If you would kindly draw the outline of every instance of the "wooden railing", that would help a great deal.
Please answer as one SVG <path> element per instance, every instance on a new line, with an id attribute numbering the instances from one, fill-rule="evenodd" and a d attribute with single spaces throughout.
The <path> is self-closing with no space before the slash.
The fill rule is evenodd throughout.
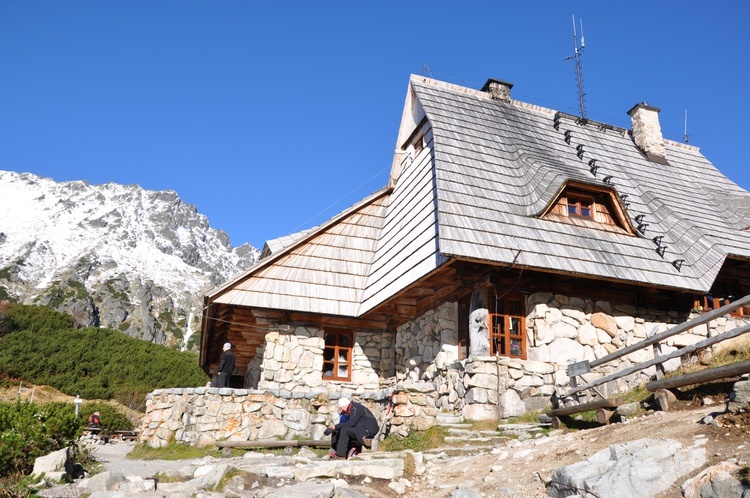
<path id="1" fill-rule="evenodd" d="M 677 350 L 666 355 L 662 355 L 650 360 L 600 378 L 579 386 L 575 385 L 575 376 L 579 376 L 590 372 L 592 368 L 605 364 L 639 350 L 658 343 L 665 339 L 709 322 L 750 304 L 750 294 L 740 299 L 681 324 L 661 333 L 655 334 L 640 342 L 626 347 L 591 362 L 586 361 L 574 363 L 568 366 L 568 374 L 571 379 L 571 387 L 568 391 L 567 397 L 631 374 L 655 365 L 659 365 L 670 359 L 682 356 L 702 349 L 725 340 L 733 338 L 750 331 L 750 325 L 742 326 Z"/>

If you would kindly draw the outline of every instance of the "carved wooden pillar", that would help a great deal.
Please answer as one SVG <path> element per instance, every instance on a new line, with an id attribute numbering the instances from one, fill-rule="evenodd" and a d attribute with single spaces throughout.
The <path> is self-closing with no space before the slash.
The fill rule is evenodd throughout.
<path id="1" fill-rule="evenodd" d="M 489 331 L 488 290 L 485 288 L 477 288 L 472 293 L 469 314 L 469 357 L 489 356 L 490 352 Z"/>

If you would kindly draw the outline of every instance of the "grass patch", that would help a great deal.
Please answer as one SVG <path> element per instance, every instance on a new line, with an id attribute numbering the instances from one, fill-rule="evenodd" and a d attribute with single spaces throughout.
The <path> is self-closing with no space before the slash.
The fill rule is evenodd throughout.
<path id="1" fill-rule="evenodd" d="M 434 426 L 425 431 L 413 431 L 408 436 L 404 437 L 397 435 L 392 435 L 380 442 L 379 449 L 386 451 L 398 451 L 411 450 L 419 452 L 428 450 L 443 446 L 445 443 L 445 437 L 449 435 L 447 431 L 444 427 Z"/>
<path id="2" fill-rule="evenodd" d="M 183 482 L 187 482 L 190 478 L 186 476 L 181 476 L 174 474 L 168 474 L 161 472 L 157 472 L 154 476 L 154 480 L 158 483 L 170 483 Z"/>
<path id="3" fill-rule="evenodd" d="M 527 412 L 520 416 L 516 417 L 512 417 L 508 419 L 503 423 L 514 424 L 535 424 L 539 423 L 539 418 L 542 411 L 535 410 Z M 546 409 L 545 412 L 550 410 Z"/>
<path id="4" fill-rule="evenodd" d="M 235 468 L 229 468 L 225 473 L 221 479 L 217 484 L 214 490 L 217 491 L 222 491 L 229 481 L 233 478 L 240 475 L 245 475 L 245 472 Z"/>
<path id="5" fill-rule="evenodd" d="M 205 456 L 216 456 L 217 448 L 213 446 L 202 448 L 198 448 L 183 444 L 172 443 L 162 448 L 153 448 L 145 444 L 137 444 L 133 450 L 127 455 L 127 459 L 158 460 L 177 460 L 201 458 Z"/>

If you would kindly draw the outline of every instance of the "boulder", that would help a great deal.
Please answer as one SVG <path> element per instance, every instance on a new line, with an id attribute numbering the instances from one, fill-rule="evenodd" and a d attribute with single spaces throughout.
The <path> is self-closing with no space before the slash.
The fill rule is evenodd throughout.
<path id="1" fill-rule="evenodd" d="M 679 478 L 690 473 L 704 464 L 706 460 L 705 448 L 693 448 L 683 449 L 680 443 L 671 439 L 659 440 L 645 438 L 623 444 L 614 445 L 593 455 L 589 459 L 555 470 L 548 491 L 549 496 L 563 498 L 577 493 L 584 498 L 619 498 L 624 496 L 653 497 L 666 490 Z"/>
<path id="2" fill-rule="evenodd" d="M 750 381 L 746 380 L 734 382 L 733 390 L 730 396 L 730 400 L 727 405 L 728 412 L 738 412 L 750 409 Z"/>
<path id="3" fill-rule="evenodd" d="M 735 476 L 741 469 L 738 465 L 730 462 L 723 462 L 705 469 L 695 477 L 684 482 L 681 487 L 684 498 L 722 498 L 750 496 L 750 486 L 744 484 L 738 480 Z"/>
<path id="4" fill-rule="evenodd" d="M 38 458 L 35 461 L 32 474 L 38 476 L 45 474 L 45 480 L 51 483 L 59 483 L 65 475 L 74 476 L 74 467 L 70 457 L 68 448 L 64 448 L 59 450 Z"/>
<path id="5" fill-rule="evenodd" d="M 119 472 L 105 471 L 85 480 L 80 486 L 91 493 L 101 491 L 115 491 L 124 483 L 128 482 L 128 481 L 125 475 Z"/>

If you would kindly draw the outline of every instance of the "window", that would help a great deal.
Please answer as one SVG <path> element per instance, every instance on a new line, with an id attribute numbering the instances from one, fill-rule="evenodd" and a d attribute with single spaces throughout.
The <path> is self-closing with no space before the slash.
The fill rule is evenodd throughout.
<path id="1" fill-rule="evenodd" d="M 344 330 L 327 330 L 324 332 L 323 371 L 323 376 L 324 380 L 342 380 L 347 381 L 351 379 L 352 352 L 353 344 L 353 332 Z"/>
<path id="2" fill-rule="evenodd" d="M 491 327 L 490 332 L 490 354 L 515 358 L 526 359 L 526 328 L 525 300 L 522 294 L 508 294 L 503 296 L 495 297 L 490 314 Z"/>
<path id="3" fill-rule="evenodd" d="M 713 291 L 708 294 L 694 300 L 693 311 L 703 313 L 720 308 L 721 307 L 729 304 L 739 298 L 730 292 L 728 293 L 722 292 L 716 293 Z M 729 313 L 732 317 L 743 317 L 750 316 L 750 306 L 743 306 Z"/>
<path id="4" fill-rule="evenodd" d="M 590 228 L 594 228 L 621 233 L 634 234 L 631 226 L 626 220 L 620 205 L 615 200 L 615 194 L 610 190 L 597 187 L 576 184 L 566 186 L 555 200 L 542 215 L 543 219 L 567 223 Z"/>
<path id="5" fill-rule="evenodd" d="M 595 206 L 592 198 L 587 198 L 580 196 L 570 195 L 566 197 L 568 208 L 568 216 L 578 216 L 588 218 L 593 218 L 593 214 L 594 210 L 592 206 Z"/>

